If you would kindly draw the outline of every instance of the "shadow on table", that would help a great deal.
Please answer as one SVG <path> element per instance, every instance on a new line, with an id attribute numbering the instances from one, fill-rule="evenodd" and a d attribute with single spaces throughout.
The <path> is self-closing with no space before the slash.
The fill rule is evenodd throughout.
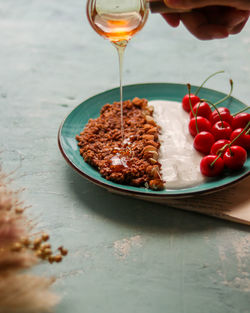
<path id="1" fill-rule="evenodd" d="M 84 209 L 93 212 L 106 218 L 115 223 L 126 225 L 128 227 L 150 232 L 177 232 L 181 233 L 200 232 L 206 232 L 217 228 L 228 227 L 241 230 L 248 230 L 247 226 L 242 225 L 191 212 L 184 211 L 180 209 L 172 208 L 167 205 L 158 204 L 136 199 L 126 196 L 116 195 L 90 182 L 74 172 L 68 167 L 66 174 L 70 183 L 69 185 L 70 191 L 80 203 L 84 204 Z"/>

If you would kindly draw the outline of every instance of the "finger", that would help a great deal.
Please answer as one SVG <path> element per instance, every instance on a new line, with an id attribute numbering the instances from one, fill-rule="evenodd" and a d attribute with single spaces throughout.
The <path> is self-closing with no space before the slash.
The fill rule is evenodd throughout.
<path id="1" fill-rule="evenodd" d="M 207 24 L 205 25 L 201 25 L 198 30 L 197 33 L 196 37 L 199 39 L 204 40 L 220 39 L 227 38 L 229 35 L 228 29 L 224 26 L 215 24 Z"/>
<path id="2" fill-rule="evenodd" d="M 224 14 L 222 11 L 221 17 L 219 21 L 219 24 L 227 26 L 229 29 L 233 28 L 242 23 L 245 22 L 244 25 L 248 19 L 249 15 L 249 11 L 238 10 L 234 8 L 228 8 L 224 10 Z"/>
<path id="3" fill-rule="evenodd" d="M 175 27 L 179 26 L 180 20 L 180 16 L 179 14 L 175 14 L 171 13 L 173 14 L 162 14 L 163 17 L 167 22 L 170 26 Z"/>
<path id="4" fill-rule="evenodd" d="M 170 7 L 175 8 L 188 9 L 201 8 L 201 7 L 217 5 L 235 7 L 242 10 L 250 10 L 250 1 L 248 0 L 197 0 L 164 0 L 165 4 Z"/>
<path id="5" fill-rule="evenodd" d="M 201 40 L 209 40 L 214 39 L 225 38 L 229 36 L 228 31 L 226 27 L 222 25 L 213 24 L 209 24 L 209 23 L 206 17 L 202 12 L 195 11 L 193 12 L 180 14 L 180 17 L 182 22 L 187 29 L 196 37 Z"/>
<path id="6" fill-rule="evenodd" d="M 249 16 L 249 11 L 238 10 L 238 9 L 232 7 L 214 6 L 208 6 L 210 7 L 205 7 L 200 9 L 196 9 L 203 13 L 207 18 L 210 24 L 215 24 L 227 26 L 230 29 L 245 21 Z"/>
<path id="7" fill-rule="evenodd" d="M 239 24 L 230 30 L 230 34 L 233 35 L 240 33 L 241 31 L 244 27 L 248 19 L 248 17 L 245 21 Z"/>

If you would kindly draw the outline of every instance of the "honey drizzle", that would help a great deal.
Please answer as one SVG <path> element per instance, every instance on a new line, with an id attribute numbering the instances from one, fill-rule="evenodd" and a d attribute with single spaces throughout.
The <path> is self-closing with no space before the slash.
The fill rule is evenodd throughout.
<path id="1" fill-rule="evenodd" d="M 111 169 L 115 172 L 119 172 L 125 169 L 130 167 L 132 164 L 133 151 L 132 151 L 131 147 L 131 143 L 128 138 L 122 141 L 122 147 L 115 147 L 112 151 L 113 154 L 114 152 L 114 156 L 110 159 L 111 163 Z"/>
<path id="2" fill-rule="evenodd" d="M 121 126 L 121 130 L 122 144 L 124 141 L 124 130 L 123 111 L 123 83 L 122 79 L 123 69 L 123 62 L 124 52 L 128 42 L 127 40 L 121 40 L 123 41 L 113 42 L 113 43 L 118 53 L 119 65 L 119 73 L 120 91 L 120 104 Z"/>

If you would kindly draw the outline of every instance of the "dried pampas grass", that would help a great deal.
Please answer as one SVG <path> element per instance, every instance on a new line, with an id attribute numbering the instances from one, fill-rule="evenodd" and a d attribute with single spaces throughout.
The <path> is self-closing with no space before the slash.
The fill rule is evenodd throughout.
<path id="1" fill-rule="evenodd" d="M 21 313 L 48 312 L 58 301 L 58 296 L 49 291 L 49 286 L 53 283 L 53 279 L 47 278 L 31 275 L 20 274 L 14 273 L 10 273 L 5 276 L 1 277 L 0 284 L 0 313 L 5 313 L 9 312 L 14 313 Z"/>
<path id="2" fill-rule="evenodd" d="M 36 264 L 42 259 L 52 262 L 60 259 L 58 255 L 53 257 L 50 249 L 44 250 L 42 242 L 47 241 L 49 237 L 47 234 L 42 234 L 35 242 L 32 238 L 32 224 L 23 213 L 26 209 L 23 203 L 18 200 L 19 192 L 10 190 L 10 178 L 2 172 L 0 167 L 0 313 L 33 313 L 48 312 L 59 301 L 59 297 L 50 291 L 50 287 L 54 280 L 53 279 L 29 274 L 27 270 Z M 51 245 L 46 243 L 47 247 Z M 25 274 L 22 272 L 26 269 Z M 68 250 L 63 249 L 64 252 Z"/>

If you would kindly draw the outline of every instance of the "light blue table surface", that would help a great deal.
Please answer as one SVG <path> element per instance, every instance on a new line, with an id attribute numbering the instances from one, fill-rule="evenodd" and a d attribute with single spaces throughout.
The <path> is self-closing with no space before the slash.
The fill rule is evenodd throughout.
<path id="1" fill-rule="evenodd" d="M 33 205 L 28 214 L 38 222 L 37 228 L 46 230 L 50 233 L 53 246 L 63 245 L 69 249 L 69 254 L 61 264 L 52 265 L 44 264 L 34 268 L 35 272 L 59 277 L 53 289 L 63 297 L 55 313 L 223 313 L 250 313 L 250 236 L 248 227 L 167 207 L 111 194 L 80 177 L 66 164 L 57 147 L 57 131 L 62 120 L 76 106 L 85 99 L 98 93 L 118 86 L 118 64 L 116 52 L 110 44 L 95 34 L 88 24 L 85 14 L 85 1 L 9 0 L 0 2 L 0 29 L 1 37 L 0 60 L 0 160 L 6 173 L 15 170 L 15 185 L 26 189 L 24 193 L 25 203 Z M 182 26 L 176 29 L 170 28 L 159 15 L 151 15 L 144 29 L 130 42 L 125 55 L 124 72 L 124 84 L 151 82 L 167 82 L 200 84 L 206 76 L 223 68 L 227 73 L 211 80 L 206 86 L 224 92 L 229 90 L 228 78 L 233 78 L 235 85 L 233 95 L 240 100 L 249 104 L 250 86 L 250 21 L 241 34 L 224 40 L 200 41 L 191 36 Z"/>

